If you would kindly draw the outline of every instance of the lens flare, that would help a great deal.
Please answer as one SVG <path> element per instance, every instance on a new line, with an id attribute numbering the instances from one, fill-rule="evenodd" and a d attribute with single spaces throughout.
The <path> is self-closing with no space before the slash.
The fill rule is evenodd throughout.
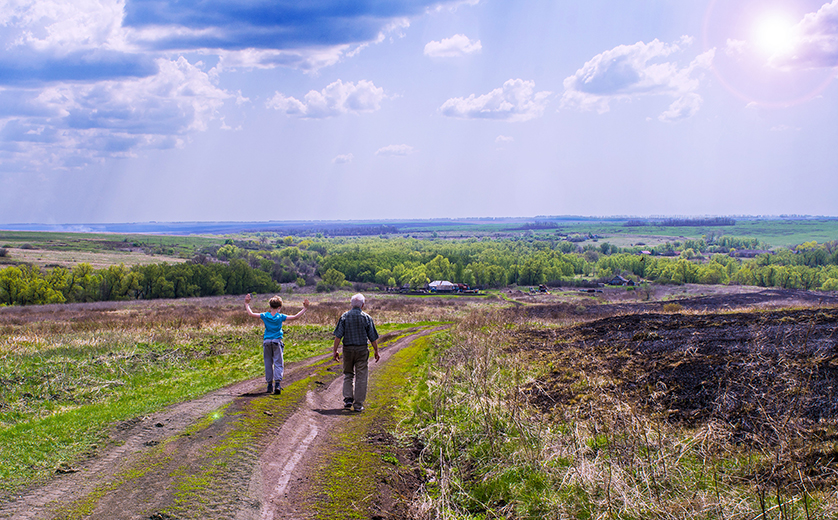
<path id="1" fill-rule="evenodd" d="M 780 14 L 772 13 L 763 16 L 756 21 L 753 28 L 753 39 L 754 43 L 759 50 L 769 56 L 788 52 L 792 49 L 794 41 L 793 34 L 793 23 L 787 18 Z"/>

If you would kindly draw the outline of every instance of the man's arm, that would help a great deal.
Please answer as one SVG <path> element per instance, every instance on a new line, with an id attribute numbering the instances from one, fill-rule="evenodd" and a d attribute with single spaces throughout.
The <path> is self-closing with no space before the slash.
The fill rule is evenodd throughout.
<path id="1" fill-rule="evenodd" d="M 287 316 L 286 321 L 291 321 L 295 320 L 299 318 L 305 313 L 308 308 L 310 304 L 309 300 L 305 299 L 303 303 L 303 309 L 302 309 L 296 314 Z"/>
<path id="2" fill-rule="evenodd" d="M 341 340 L 342 339 L 336 336 L 334 340 L 333 349 L 333 358 L 336 362 L 340 360 L 340 354 L 338 350 Z"/>
<path id="3" fill-rule="evenodd" d="M 259 313 L 255 313 L 251 310 L 250 305 L 251 300 L 252 302 L 252 297 L 250 293 L 248 293 L 245 297 L 245 308 L 248 314 L 249 315 L 253 317 L 260 317 Z"/>
<path id="4" fill-rule="evenodd" d="M 374 352 L 374 358 L 376 362 L 378 362 L 380 358 L 378 349 L 378 345 L 377 340 L 371 341 L 371 342 Z"/>

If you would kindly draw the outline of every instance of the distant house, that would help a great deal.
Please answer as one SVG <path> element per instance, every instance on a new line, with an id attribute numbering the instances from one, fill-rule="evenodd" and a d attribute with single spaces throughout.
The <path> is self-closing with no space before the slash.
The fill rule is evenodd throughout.
<path id="1" fill-rule="evenodd" d="M 634 281 L 625 278 L 620 275 L 616 275 L 608 281 L 608 285 L 617 286 L 631 286 L 635 285 Z"/>
<path id="2" fill-rule="evenodd" d="M 432 282 L 428 284 L 429 290 L 432 292 L 453 292 L 457 290 L 458 286 L 448 281 L 441 281 L 437 280 Z"/>

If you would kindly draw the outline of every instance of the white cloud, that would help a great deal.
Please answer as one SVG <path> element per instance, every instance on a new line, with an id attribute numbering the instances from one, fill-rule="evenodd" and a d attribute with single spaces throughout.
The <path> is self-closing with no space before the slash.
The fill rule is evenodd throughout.
<path id="1" fill-rule="evenodd" d="M 801 131 L 801 127 L 798 127 L 790 126 L 782 124 L 780 125 L 774 126 L 770 128 L 770 131 L 776 132 L 780 132 L 795 131 L 793 132 Z"/>
<path id="2" fill-rule="evenodd" d="M 746 53 L 750 45 L 746 41 L 732 39 L 728 39 L 726 43 L 725 49 L 725 53 L 729 56 L 738 56 L 742 55 Z"/>
<path id="3" fill-rule="evenodd" d="M 431 41 L 427 43 L 424 49 L 424 54 L 431 57 L 458 57 L 477 52 L 481 50 L 482 46 L 480 40 L 472 41 L 464 35 L 460 34 L 456 34 L 450 38 L 444 39 L 441 41 Z"/>
<path id="4" fill-rule="evenodd" d="M 674 122 L 690 118 L 697 113 L 704 99 L 698 94 L 691 92 L 676 100 L 670 105 L 669 109 L 660 115 L 658 119 L 663 122 Z"/>
<path id="5" fill-rule="evenodd" d="M 215 86 L 210 75 L 181 57 L 175 61 L 161 59 L 157 61 L 159 72 L 153 76 L 123 81 L 102 81 L 91 84 L 59 84 L 44 88 L 31 97 L 22 99 L 21 113 L 7 113 L 5 125 L 0 133 L 0 144 L 5 143 L 7 151 L 0 153 L 0 160 L 14 163 L 24 170 L 37 169 L 44 166 L 61 167 L 82 166 L 103 157 L 119 157 L 134 156 L 137 149 L 178 147 L 183 145 L 183 136 L 193 131 L 205 130 L 225 101 L 234 96 Z M 6 105 L 6 101 L 0 98 L 0 104 Z"/>
<path id="6" fill-rule="evenodd" d="M 378 110 L 381 102 L 384 98 L 384 88 L 376 87 L 371 81 L 361 80 L 357 84 L 350 82 L 344 83 L 339 79 L 320 91 L 313 90 L 306 94 L 303 101 L 290 97 L 286 97 L 278 91 L 267 103 L 267 107 L 275 109 L 290 115 L 307 118 L 327 118 L 349 113 L 355 113 L 372 112 Z"/>
<path id="7" fill-rule="evenodd" d="M 347 154 L 345 154 L 336 156 L 332 161 L 332 163 L 337 164 L 344 164 L 351 163 L 354 159 L 354 155 L 351 153 Z"/>
<path id="8" fill-rule="evenodd" d="M 509 136 L 500 135 L 496 137 L 495 142 L 497 144 L 504 144 L 509 143 L 514 141 L 514 137 Z"/>
<path id="9" fill-rule="evenodd" d="M 696 97 L 686 95 L 696 92 L 700 85 L 700 74 L 709 68 L 715 55 L 714 48 L 698 56 L 686 68 L 664 59 L 692 43 L 692 38 L 684 36 L 679 42 L 668 44 L 655 40 L 647 44 L 642 41 L 632 45 L 621 45 L 594 57 L 573 75 L 564 80 L 565 89 L 561 104 L 562 108 L 578 108 L 584 110 L 596 110 L 600 113 L 608 112 L 613 101 L 626 100 L 641 96 L 660 95 L 675 97 L 676 101 L 665 114 L 674 114 L 673 110 L 679 110 L 682 114 L 690 112 L 689 108 L 697 105 Z"/>
<path id="10" fill-rule="evenodd" d="M 404 144 L 399 145 L 391 145 L 383 147 L 376 151 L 375 155 L 388 156 L 404 156 L 412 154 L 415 150 L 412 146 Z"/>
<path id="11" fill-rule="evenodd" d="M 827 68 L 838 67 L 838 0 L 834 0 L 830 3 L 824 4 L 817 12 L 808 14 L 791 30 L 792 40 L 787 50 L 772 57 L 770 63 L 778 67 L 802 69 L 813 68 Z"/>
<path id="12" fill-rule="evenodd" d="M 535 92 L 535 82 L 518 79 L 510 79 L 504 83 L 502 87 L 480 96 L 471 95 L 467 98 L 453 98 L 446 101 L 440 108 L 440 112 L 445 116 L 470 119 L 493 119 L 509 121 L 524 121 L 542 116 L 551 92 L 547 91 Z"/>

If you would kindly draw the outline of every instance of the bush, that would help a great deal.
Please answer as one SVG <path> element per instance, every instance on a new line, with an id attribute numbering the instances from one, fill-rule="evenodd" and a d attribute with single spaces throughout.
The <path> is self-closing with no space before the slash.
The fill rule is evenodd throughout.
<path id="1" fill-rule="evenodd" d="M 6 257 L 7 255 L 7 249 L 5 248 L 0 248 L 0 257 Z"/>
<path id="2" fill-rule="evenodd" d="M 316 284 L 316 292 L 331 292 L 335 290 L 335 287 L 323 281 L 321 281 Z"/>

